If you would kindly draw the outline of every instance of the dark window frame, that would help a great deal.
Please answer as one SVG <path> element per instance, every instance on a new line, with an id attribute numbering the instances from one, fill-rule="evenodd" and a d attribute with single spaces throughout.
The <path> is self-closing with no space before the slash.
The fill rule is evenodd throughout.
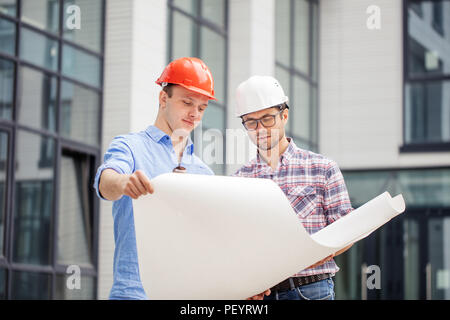
<path id="1" fill-rule="evenodd" d="M 21 0 L 17 0 L 16 15 L 13 16 L 0 12 L 0 18 L 7 20 L 15 24 L 15 54 L 11 55 L 0 52 L 0 58 L 12 62 L 14 66 L 14 76 L 13 97 L 12 120 L 0 119 L 0 130 L 8 132 L 8 150 L 5 205 L 5 215 L 4 256 L 0 255 L 0 268 L 5 270 L 5 299 L 11 299 L 13 286 L 12 282 L 13 272 L 18 271 L 47 274 L 50 278 L 50 299 L 55 298 L 57 276 L 66 276 L 67 265 L 57 264 L 57 229 L 59 201 L 58 193 L 61 165 L 61 157 L 67 152 L 82 154 L 89 159 L 89 205 L 92 211 L 92 267 L 80 266 L 82 276 L 92 277 L 94 281 L 94 289 L 93 296 L 97 297 L 98 262 L 99 248 L 99 201 L 92 187 L 96 168 L 101 164 L 101 145 L 94 146 L 62 137 L 60 132 L 61 116 L 61 84 L 63 80 L 85 88 L 99 94 L 99 127 L 97 141 L 101 142 L 102 132 L 103 104 L 103 80 L 105 40 L 106 12 L 107 8 L 106 0 L 101 0 L 102 8 L 100 47 L 100 52 L 94 51 L 70 40 L 64 38 L 64 9 L 63 0 L 57 0 L 59 4 L 59 31 L 55 33 L 40 29 L 23 21 L 21 17 Z M 17 147 L 16 145 L 18 130 L 54 139 L 55 151 L 53 162 L 53 189 L 55 193 L 52 199 L 50 265 L 46 266 L 18 263 L 13 261 L 14 217 L 15 205 L 15 170 L 17 166 L 16 157 Z M 56 128 L 54 132 L 44 129 L 36 128 L 17 123 L 17 115 L 19 75 L 21 65 L 25 66 L 49 75 L 53 76 L 57 79 L 56 108 Z M 58 41 L 58 67 L 56 71 L 24 61 L 20 57 L 20 43 L 21 31 L 23 27 L 54 40 Z M 97 57 L 100 63 L 100 83 L 98 88 L 62 74 L 62 45 L 68 45 L 90 55 Z"/>
<path id="2" fill-rule="evenodd" d="M 399 153 L 410 153 L 433 152 L 450 152 L 450 142 L 417 143 L 406 143 L 406 129 L 408 125 L 406 122 L 406 87 L 408 84 L 421 83 L 425 83 L 434 81 L 438 81 L 442 82 L 450 80 L 450 75 L 437 75 L 433 74 L 427 75 L 408 75 L 409 65 L 409 55 L 410 51 L 409 44 L 409 34 L 408 23 L 409 15 L 408 11 L 411 4 L 417 5 L 430 0 L 403 0 L 402 4 L 403 20 L 403 86 L 402 99 L 403 97 L 402 118 L 402 124 L 403 128 L 402 133 L 402 144 L 399 148 Z M 413 11 L 417 14 L 413 7 Z"/>

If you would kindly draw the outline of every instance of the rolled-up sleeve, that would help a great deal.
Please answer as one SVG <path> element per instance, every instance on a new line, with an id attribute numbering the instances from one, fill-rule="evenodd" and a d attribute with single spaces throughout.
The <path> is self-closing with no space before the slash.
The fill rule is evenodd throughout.
<path id="1" fill-rule="evenodd" d="M 121 174 L 131 174 L 134 170 L 134 158 L 131 149 L 127 140 L 124 136 L 116 136 L 112 141 L 104 155 L 104 160 L 102 165 L 98 169 L 95 178 L 94 183 L 94 187 L 96 191 L 97 196 L 101 199 L 109 201 L 107 199 L 103 198 L 99 191 L 99 187 L 100 177 L 104 169 L 112 169 Z"/>
<path id="2" fill-rule="evenodd" d="M 326 172 L 326 180 L 324 198 L 324 212 L 327 219 L 328 224 L 332 223 L 353 210 L 343 176 L 336 162 L 331 161 L 328 166 Z"/>

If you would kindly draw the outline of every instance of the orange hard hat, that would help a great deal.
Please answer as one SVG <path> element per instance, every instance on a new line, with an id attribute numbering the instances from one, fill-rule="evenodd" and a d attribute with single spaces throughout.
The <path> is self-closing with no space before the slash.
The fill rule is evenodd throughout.
<path id="1" fill-rule="evenodd" d="M 206 96 L 210 99 L 217 100 L 214 96 L 214 81 L 211 73 L 209 69 L 203 61 L 194 57 L 184 57 L 173 61 L 168 64 L 156 82 L 158 85 L 169 84 L 174 84 L 182 86 L 187 89 Z"/>

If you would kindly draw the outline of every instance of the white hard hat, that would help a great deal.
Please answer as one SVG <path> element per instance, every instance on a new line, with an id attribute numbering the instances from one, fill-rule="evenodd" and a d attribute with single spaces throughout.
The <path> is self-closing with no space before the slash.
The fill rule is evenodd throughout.
<path id="1" fill-rule="evenodd" d="M 239 117 L 249 113 L 261 110 L 275 106 L 288 102 L 288 98 L 285 94 L 281 86 L 277 80 L 270 76 L 253 76 L 241 83 L 238 87 L 236 93 L 237 104 L 236 105 L 236 116 Z"/>

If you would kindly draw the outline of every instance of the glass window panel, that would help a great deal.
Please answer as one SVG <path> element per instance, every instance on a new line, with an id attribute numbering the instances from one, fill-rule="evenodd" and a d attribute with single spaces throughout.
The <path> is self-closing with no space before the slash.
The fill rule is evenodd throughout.
<path id="1" fill-rule="evenodd" d="M 1 269 L 0 267 L 0 300 L 6 299 L 6 273 L 5 269 Z"/>
<path id="2" fill-rule="evenodd" d="M 224 27 L 225 25 L 225 0 L 204 0 L 201 2 L 202 8 L 201 7 L 202 17 L 214 23 L 219 25 L 220 27 Z"/>
<path id="3" fill-rule="evenodd" d="M 420 277 L 420 271 L 419 250 L 420 246 L 419 239 L 419 225 L 417 219 L 403 219 L 404 241 L 404 257 L 405 261 L 404 266 L 404 296 L 405 300 L 416 300 L 420 299 L 420 285 L 419 281 Z"/>
<path id="4" fill-rule="evenodd" d="M 4 225 L 6 220 L 5 217 L 6 194 L 7 178 L 7 171 L 8 149 L 8 133 L 0 131 L 0 256 L 4 255 L 3 245 L 4 235 Z"/>
<path id="5" fill-rule="evenodd" d="M 307 82 L 300 78 L 294 76 L 293 89 L 293 103 L 291 103 L 291 108 L 290 112 L 291 116 L 291 125 L 292 131 L 294 136 L 300 137 L 308 141 L 311 139 L 310 133 L 311 123 L 311 119 L 309 86 Z"/>
<path id="6" fill-rule="evenodd" d="M 16 15 L 17 9 L 16 11 L 17 4 L 16 0 L 0 0 L 0 11 L 1 13 L 13 16 L 17 16 Z"/>
<path id="7" fill-rule="evenodd" d="M 34 26 L 35 27 L 55 33 L 57 33 L 59 29 L 59 0 L 21 0 L 21 20 L 24 22 Z"/>
<path id="8" fill-rule="evenodd" d="M 218 129 L 222 131 L 225 129 L 224 125 L 225 113 L 225 109 L 217 105 L 212 102 L 210 102 L 207 108 L 204 113 L 202 120 L 202 124 L 203 128 L 207 128 Z"/>
<path id="9" fill-rule="evenodd" d="M 392 178 L 392 173 L 385 171 L 351 172 L 347 172 L 343 171 L 344 178 L 352 206 L 356 208 L 362 205 L 371 199 L 377 196 L 386 190 L 386 184 L 388 180 Z"/>
<path id="10" fill-rule="evenodd" d="M 11 120 L 12 118 L 13 99 L 14 93 L 14 63 L 0 58 L 0 118 Z"/>
<path id="11" fill-rule="evenodd" d="M 51 275 L 47 274 L 38 273 L 30 272 L 14 271 L 12 274 L 12 287 L 11 298 L 14 300 L 46 300 L 50 299 L 51 293 Z"/>
<path id="12" fill-rule="evenodd" d="M 415 207 L 417 208 L 421 208 L 429 206 L 438 207 L 450 207 L 450 170 L 441 169 L 439 170 L 411 170 L 399 171 L 393 184 L 395 183 L 395 189 L 393 186 L 389 186 L 390 190 L 395 192 L 395 194 L 402 193 L 409 208 Z"/>
<path id="13" fill-rule="evenodd" d="M 102 29 L 103 13 L 104 13 L 102 0 L 64 0 L 64 22 L 63 26 L 64 28 L 63 37 L 68 40 L 72 41 L 90 49 L 95 51 L 100 52 L 102 48 Z M 76 24 L 77 14 L 77 8 L 79 8 L 80 19 L 79 30 Z"/>
<path id="14" fill-rule="evenodd" d="M 290 35 L 291 31 L 290 10 L 290 0 L 277 0 L 275 3 L 276 15 L 275 38 L 275 42 L 276 46 L 275 51 L 276 61 L 290 67 Z"/>
<path id="15" fill-rule="evenodd" d="M 409 170 L 387 171 L 343 172 L 353 207 L 361 205 L 385 191 L 389 191 L 391 195 L 402 194 L 409 208 L 444 207 L 450 207 L 450 177 L 450 169 L 432 169 L 428 170 Z"/>
<path id="16" fill-rule="evenodd" d="M 422 3 L 411 2 L 409 4 L 409 9 L 410 9 L 415 12 L 418 16 L 423 17 Z"/>
<path id="17" fill-rule="evenodd" d="M 196 146 L 202 149 L 197 153 L 203 161 L 212 169 L 215 174 L 222 175 L 225 173 L 224 148 L 224 133 L 216 128 L 210 128 L 203 126 L 202 128 L 203 130 L 201 138 L 201 144 L 196 142 Z"/>
<path id="18" fill-rule="evenodd" d="M 275 76 L 281 85 L 286 96 L 290 99 L 291 99 L 290 90 L 290 77 L 289 72 L 282 68 L 276 66 L 275 69 Z M 285 130 L 288 136 L 290 136 L 291 130 L 291 124 L 293 120 L 291 117 L 290 119 L 291 113 L 289 109 L 289 118 L 287 123 L 285 127 Z M 289 108 L 291 108 L 291 104 L 289 100 L 288 102 Z"/>
<path id="19" fill-rule="evenodd" d="M 56 283 L 55 294 L 54 299 L 61 300 L 95 300 L 95 279 L 91 277 L 80 277 L 80 289 L 69 289 L 70 287 L 67 282 L 69 280 L 67 275 L 57 275 L 56 279 Z"/>
<path id="20" fill-rule="evenodd" d="M 68 45 L 63 45 L 63 54 L 62 73 L 67 76 L 95 87 L 100 87 L 101 78 L 101 66 L 100 59 L 97 57 L 86 53 L 80 50 Z"/>
<path id="21" fill-rule="evenodd" d="M 406 108 L 405 112 L 406 122 L 405 135 L 407 143 L 433 143 L 450 142 L 450 81 L 434 81 L 432 82 L 423 82 L 406 84 L 405 89 L 405 102 Z"/>
<path id="22" fill-rule="evenodd" d="M 335 286 L 336 300 L 361 300 L 361 266 L 364 261 L 364 242 L 356 242 L 349 250 L 334 258 L 336 264 L 340 267 L 340 271 L 335 275 Z"/>
<path id="23" fill-rule="evenodd" d="M 15 192 L 14 233 L 13 260 L 16 262 L 43 265 L 47 265 L 51 263 L 50 257 L 51 247 L 51 237 L 53 190 L 53 168 L 55 149 L 55 144 L 53 139 L 40 136 L 19 130 L 17 135 L 16 154 Z"/>
<path id="24" fill-rule="evenodd" d="M 311 76 L 314 82 L 318 80 L 318 51 L 319 29 L 319 25 L 318 27 L 319 21 L 318 4 L 316 3 L 312 3 L 312 6 L 313 16 L 311 17 L 312 21 L 312 52 L 311 61 L 312 65 Z"/>
<path id="25" fill-rule="evenodd" d="M 409 4 L 408 27 L 408 72 L 410 76 L 429 74 L 438 75 L 450 75 L 450 56 L 447 49 L 450 45 L 450 11 L 450 1 L 443 2 L 423 1 L 422 6 L 424 12 L 430 12 L 431 18 L 428 14 L 426 19 L 421 19 L 411 12 L 416 9 Z"/>
<path id="26" fill-rule="evenodd" d="M 196 41 L 197 29 L 197 25 L 189 18 L 175 11 L 173 13 L 173 19 L 172 26 L 173 30 L 172 49 L 172 60 L 174 60 L 183 57 L 195 56 L 194 50 Z"/>
<path id="27" fill-rule="evenodd" d="M 312 86 L 311 89 L 311 138 L 311 142 L 314 146 L 318 144 L 318 93 L 317 87 Z"/>
<path id="28" fill-rule="evenodd" d="M 226 73 L 225 66 L 225 39 L 220 35 L 216 33 L 205 27 L 201 27 L 201 58 L 207 65 L 210 69 L 214 79 L 215 96 L 220 104 L 225 105 L 225 90 L 226 86 L 225 81 L 226 78 L 225 73 Z"/>
<path id="29" fill-rule="evenodd" d="M 200 0 L 173 0 L 173 4 L 178 8 L 194 16 L 197 16 L 198 8 L 198 1 Z M 207 1 L 209 0 L 205 0 Z"/>
<path id="30" fill-rule="evenodd" d="M 432 218 L 428 219 L 428 253 L 429 251 L 428 261 L 430 276 L 429 284 L 431 289 L 429 293 L 431 300 L 446 300 L 450 299 L 450 259 L 449 255 L 450 249 L 450 238 L 448 235 L 450 231 L 450 217 L 440 217 L 436 218 Z"/>
<path id="31" fill-rule="evenodd" d="M 58 250 L 57 260 L 59 264 L 67 265 L 74 264 L 92 266 L 92 211 L 89 202 L 89 183 L 90 179 L 89 174 L 90 170 L 89 159 L 85 156 L 72 156 L 63 154 L 61 161 L 61 175 L 59 193 L 58 236 L 57 238 Z"/>
<path id="32" fill-rule="evenodd" d="M 309 74 L 309 47 L 310 49 L 309 40 L 309 6 L 307 0 L 295 0 L 294 6 L 295 10 L 294 31 L 294 39 L 293 43 L 294 47 L 294 67 L 300 71 L 304 72 L 305 74 Z"/>
<path id="33" fill-rule="evenodd" d="M 44 129 L 51 131 L 56 131 L 56 114 L 57 92 L 57 78 L 24 66 L 20 68 L 19 83 L 19 96 L 18 119 L 21 124 Z"/>
<path id="34" fill-rule="evenodd" d="M 58 67 L 58 42 L 50 38 L 40 34 L 32 31 L 26 28 L 22 28 L 21 34 L 20 45 L 20 57 L 26 61 L 34 64 L 38 66 L 50 69 L 56 71 Z"/>
<path id="35" fill-rule="evenodd" d="M 100 100 L 100 95 L 93 91 L 71 83 L 63 81 L 61 85 L 61 133 L 64 137 L 72 139 L 92 145 L 98 146 L 99 124 Z"/>
<path id="36" fill-rule="evenodd" d="M 12 56 L 16 55 L 15 54 L 16 32 L 16 24 L 5 19 L 0 19 L 0 52 L 8 54 Z"/>

